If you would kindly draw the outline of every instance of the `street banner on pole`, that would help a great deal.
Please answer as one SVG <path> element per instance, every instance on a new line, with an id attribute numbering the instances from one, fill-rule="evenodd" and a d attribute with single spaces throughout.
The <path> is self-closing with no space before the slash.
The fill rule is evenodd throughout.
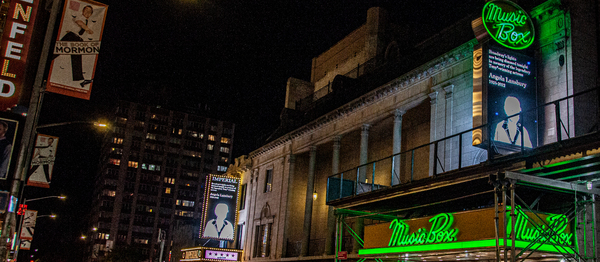
<path id="1" fill-rule="evenodd" d="M 33 152 L 33 155 L 30 168 L 27 175 L 27 185 L 46 188 L 49 188 L 52 176 L 52 172 L 53 168 L 58 141 L 58 137 L 55 137 L 42 134 L 38 134 Z"/>
<path id="2" fill-rule="evenodd" d="M 101 3 L 89 0 L 66 0 L 64 7 L 63 14 L 56 43 L 53 52 L 53 56 L 47 83 L 47 91 L 83 99 L 89 100 L 94 77 L 97 58 L 100 50 L 100 46 L 106 13 L 108 6 Z"/>
<path id="3" fill-rule="evenodd" d="M 35 22 L 39 1 L 10 1 L 9 9 L 6 18 L 6 23 L 0 44 L 0 61 L 1 65 L 0 82 L 0 111 L 4 111 L 15 106 L 18 102 L 24 86 L 26 69 L 27 57 Z"/>
<path id="4" fill-rule="evenodd" d="M 35 228 L 37 215 L 37 211 L 33 210 L 26 210 L 25 213 L 23 217 L 21 230 L 20 235 L 20 239 L 31 240 L 33 239 L 34 230 Z"/>

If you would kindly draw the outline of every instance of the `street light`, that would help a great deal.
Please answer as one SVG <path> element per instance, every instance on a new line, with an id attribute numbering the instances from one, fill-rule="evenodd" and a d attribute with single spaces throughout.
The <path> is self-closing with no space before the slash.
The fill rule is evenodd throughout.
<path id="1" fill-rule="evenodd" d="M 69 122 L 64 122 L 47 124 L 37 125 L 36 129 L 39 129 L 51 127 L 62 126 L 76 124 L 88 124 L 93 125 L 99 127 L 105 128 L 109 126 L 107 123 L 104 123 L 96 121 L 67 121 Z"/>
<path id="2" fill-rule="evenodd" d="M 66 196 L 61 195 L 59 196 L 48 196 L 36 198 L 30 199 L 25 199 L 23 203 L 31 202 L 35 201 L 40 200 L 51 198 L 57 198 L 62 200 L 66 199 Z"/>

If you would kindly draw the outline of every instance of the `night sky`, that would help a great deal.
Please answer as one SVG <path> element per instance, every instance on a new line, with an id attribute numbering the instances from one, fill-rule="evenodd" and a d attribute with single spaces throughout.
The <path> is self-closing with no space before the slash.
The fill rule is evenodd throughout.
<path id="1" fill-rule="evenodd" d="M 40 124 L 79 120 L 93 120 L 109 112 L 117 99 L 162 105 L 173 108 L 177 106 L 196 107 L 210 107 L 210 116 L 236 123 L 233 157 L 246 154 L 259 147 L 264 139 L 279 125 L 279 115 L 284 104 L 286 82 L 289 77 L 310 80 L 311 59 L 326 50 L 365 22 L 368 7 L 379 6 L 386 8 L 393 23 L 407 27 L 411 33 L 405 37 L 420 40 L 432 35 L 467 15 L 479 12 L 485 0 L 441 1 L 417 1 L 395 0 L 386 1 L 344 0 L 249 1 L 245 0 L 157 0 L 141 1 L 103 0 L 109 7 L 90 101 L 72 98 L 50 93 L 45 95 Z M 31 197 L 63 193 L 69 197 L 63 204 L 58 200 L 39 202 L 35 208 L 48 213 L 52 211 L 60 214 L 57 220 L 40 221 L 33 244 L 41 256 L 51 256 L 53 262 L 64 256 L 66 261 L 74 261 L 83 243 L 78 237 L 85 231 L 87 215 L 91 202 L 93 183 L 99 156 L 99 147 L 104 133 L 89 127 L 67 126 L 47 129 L 43 133 L 60 137 L 52 185 L 50 189 L 26 188 L 26 196 Z"/>

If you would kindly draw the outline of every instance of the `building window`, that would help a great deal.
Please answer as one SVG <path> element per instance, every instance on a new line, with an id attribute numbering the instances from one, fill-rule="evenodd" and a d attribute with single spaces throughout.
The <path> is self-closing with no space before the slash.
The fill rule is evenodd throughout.
<path id="1" fill-rule="evenodd" d="M 165 194 L 171 194 L 171 188 L 167 187 L 166 189 L 165 187 Z"/>
<path id="2" fill-rule="evenodd" d="M 213 135 L 208 135 L 208 140 L 213 141 L 215 141 L 215 136 Z"/>
<path id="3" fill-rule="evenodd" d="M 182 133 L 182 129 L 176 128 L 172 128 L 172 134 L 181 135 Z"/>
<path id="4" fill-rule="evenodd" d="M 175 178 L 165 177 L 164 178 L 164 182 L 170 184 L 175 184 Z"/>
<path id="5" fill-rule="evenodd" d="M 240 203 L 239 210 L 241 210 L 245 209 L 245 202 L 246 196 L 247 184 L 242 184 L 240 190 Z"/>
<path id="6" fill-rule="evenodd" d="M 217 168 L 217 171 L 220 172 L 225 172 L 227 171 L 227 167 L 225 166 L 220 166 L 220 164 Z"/>
<path id="7" fill-rule="evenodd" d="M 272 187 L 273 171 L 274 170 L 270 169 L 266 171 L 265 183 L 264 192 L 270 192 L 272 191 Z"/>
<path id="8" fill-rule="evenodd" d="M 254 257 L 269 257 L 270 253 L 270 244 L 271 236 L 270 238 L 272 222 L 268 224 L 260 225 L 256 226 L 255 236 L 254 249 Z"/>
<path id="9" fill-rule="evenodd" d="M 239 224 L 238 226 L 237 224 L 237 230 L 236 235 L 237 233 L 236 239 L 237 239 L 235 247 L 237 249 L 242 249 L 243 247 L 243 229 L 244 225 L 243 224 Z"/>
<path id="10" fill-rule="evenodd" d="M 123 138 L 119 138 L 115 137 L 113 139 L 113 143 L 116 144 L 123 144 Z"/>
<path id="11" fill-rule="evenodd" d="M 138 162 L 134 161 L 128 161 L 128 167 L 137 168 L 138 168 Z"/>
<path id="12" fill-rule="evenodd" d="M 116 159 L 110 158 L 109 160 L 109 164 L 118 165 L 120 165 L 120 159 Z"/>
<path id="13" fill-rule="evenodd" d="M 220 147 L 220 152 L 227 153 L 229 153 L 229 148 L 227 147 Z"/>
<path id="14" fill-rule="evenodd" d="M 214 149 L 214 145 L 210 144 L 208 144 L 207 147 L 208 150 L 213 150 Z"/>
<path id="15" fill-rule="evenodd" d="M 176 205 L 179 205 L 189 207 L 193 207 L 195 203 L 196 202 L 192 201 L 177 199 L 179 200 L 176 200 Z"/>
<path id="16" fill-rule="evenodd" d="M 228 144 L 230 143 L 230 139 L 225 137 L 222 137 L 221 139 L 221 143 Z"/>
<path id="17" fill-rule="evenodd" d="M 117 154 L 121 155 L 123 153 L 123 149 L 119 148 L 111 148 L 111 153 L 116 154 Z"/>

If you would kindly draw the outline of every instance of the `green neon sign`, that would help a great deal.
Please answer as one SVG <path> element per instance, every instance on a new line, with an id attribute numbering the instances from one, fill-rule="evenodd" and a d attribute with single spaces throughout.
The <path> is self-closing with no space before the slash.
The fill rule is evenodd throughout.
<path id="1" fill-rule="evenodd" d="M 396 219 L 390 223 L 389 228 L 393 230 L 388 246 L 403 246 L 423 244 L 432 244 L 457 241 L 458 229 L 451 228 L 454 222 L 454 218 L 452 214 L 448 213 L 441 213 L 428 220 L 432 224 L 429 230 L 425 228 L 419 228 L 416 232 L 410 233 L 409 225 L 401 220 Z"/>
<path id="2" fill-rule="evenodd" d="M 517 206 L 515 211 L 516 215 L 515 230 L 515 238 L 519 240 L 548 242 L 553 244 L 573 246 L 573 233 L 566 232 L 569 224 L 568 219 L 565 215 L 559 214 L 550 214 L 545 219 L 548 227 L 543 224 L 537 227 L 529 223 L 533 219 L 522 211 L 520 206 Z M 507 235 L 511 235 L 512 218 L 507 211 Z"/>
<path id="3" fill-rule="evenodd" d="M 533 43 L 535 34 L 534 25 L 528 14 L 519 6 L 509 1 L 494 0 L 485 4 L 482 13 L 483 25 L 491 37 L 500 44 L 508 48 L 518 50 L 527 48 Z"/>

